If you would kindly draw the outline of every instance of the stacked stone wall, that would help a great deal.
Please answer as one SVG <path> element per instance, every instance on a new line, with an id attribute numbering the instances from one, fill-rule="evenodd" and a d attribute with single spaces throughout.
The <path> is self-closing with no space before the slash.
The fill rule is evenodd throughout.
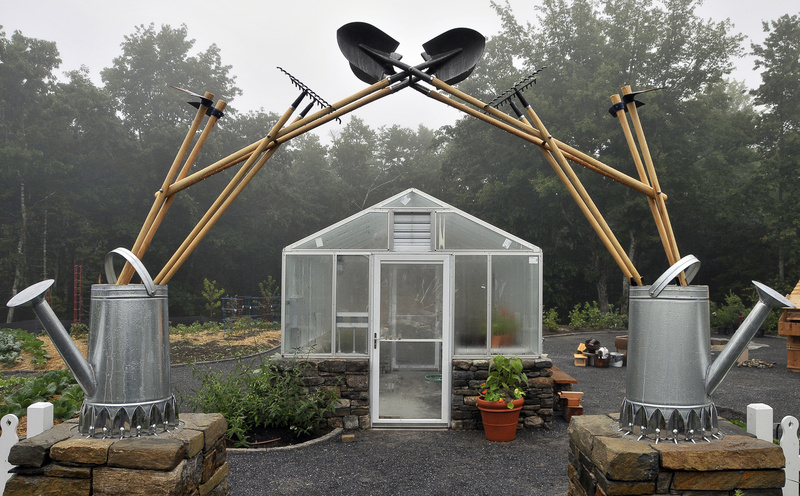
<path id="1" fill-rule="evenodd" d="M 691 496 L 732 496 L 736 494 L 758 496 L 780 496 L 785 481 L 783 452 L 779 446 L 748 435 L 741 429 L 721 420 L 720 427 L 729 432 L 721 440 L 675 443 L 667 441 L 657 443 L 645 439 L 640 441 L 633 435 L 624 436 L 618 429 L 612 416 L 593 415 L 572 418 L 569 428 L 570 448 L 568 456 L 569 496 L 638 495 L 665 494 Z"/>
<path id="2" fill-rule="evenodd" d="M 227 478 L 229 468 L 226 458 L 225 435 L 228 426 L 221 414 L 181 414 L 181 427 L 174 431 L 156 436 L 145 436 L 120 439 L 83 438 L 78 434 L 76 421 L 66 422 L 13 446 L 9 455 L 9 463 L 17 466 L 6 485 L 4 494 L 13 496 L 43 494 L 110 496 L 165 495 L 227 496 L 229 492 Z"/>
<path id="3" fill-rule="evenodd" d="M 455 430 L 467 430 L 482 429 L 481 417 L 477 405 L 479 386 L 488 377 L 489 359 L 458 359 L 453 361 L 453 388 L 452 397 L 451 428 Z M 548 358 L 539 358 L 535 359 L 522 359 L 523 371 L 528 379 L 528 387 L 525 397 L 525 402 L 520 415 L 518 428 L 534 429 L 543 427 L 552 428 L 555 382 L 552 378 L 552 361 Z"/>
<path id="4" fill-rule="evenodd" d="M 326 422 L 329 427 L 349 429 L 365 429 L 370 427 L 369 378 L 369 359 L 350 358 L 316 359 L 301 359 L 305 367 L 305 386 L 311 388 L 332 388 L 338 393 L 340 398 L 333 413 L 326 416 Z M 453 369 L 451 399 L 451 430 L 468 430 L 481 429 L 480 412 L 477 407 L 478 385 L 487 378 L 489 363 L 488 359 L 457 359 L 452 362 Z M 523 371 L 528 378 L 528 389 L 520 419 L 520 428 L 552 428 L 555 390 L 557 386 L 552 378 L 552 361 L 548 358 L 523 359 Z M 281 358 L 288 365 L 295 359 Z"/>

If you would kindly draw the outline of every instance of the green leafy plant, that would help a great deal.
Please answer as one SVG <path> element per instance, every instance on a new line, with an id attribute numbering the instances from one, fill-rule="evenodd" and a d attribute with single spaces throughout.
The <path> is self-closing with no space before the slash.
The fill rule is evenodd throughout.
<path id="1" fill-rule="evenodd" d="M 298 436 L 309 433 L 318 428 L 327 413 L 332 412 L 339 397 L 337 388 L 328 387 L 307 387 L 305 379 L 310 363 L 300 360 L 296 356 L 289 362 L 280 362 L 265 358 L 257 369 L 253 369 L 248 365 L 240 362 L 231 373 L 226 375 L 205 369 L 192 371 L 201 383 L 199 391 L 188 400 L 190 407 L 208 413 L 215 412 L 223 414 L 228 423 L 227 437 L 237 446 L 248 446 L 248 432 L 259 427 L 289 428 Z"/>
<path id="2" fill-rule="evenodd" d="M 204 288 L 202 294 L 205 308 L 210 318 L 214 318 L 218 313 L 218 311 L 221 307 L 220 297 L 225 293 L 225 289 L 216 288 L 217 280 L 211 281 L 204 277 Z"/>
<path id="3" fill-rule="evenodd" d="M 4 364 L 8 367 L 12 367 L 20 356 L 21 346 L 21 342 L 16 339 L 15 337 L 8 333 L 2 332 L 4 333 L 0 333 L 0 363 Z"/>
<path id="4" fill-rule="evenodd" d="M 558 331 L 558 311 L 554 308 L 549 308 L 543 315 L 543 326 L 545 330 L 552 331 Z"/>
<path id="5" fill-rule="evenodd" d="M 270 275 L 267 280 L 263 281 L 258 284 L 260 292 L 262 297 L 268 298 L 280 296 L 280 288 L 278 285 L 277 280 Z"/>
<path id="6" fill-rule="evenodd" d="M 713 302 L 710 306 L 711 313 L 710 322 L 711 327 L 718 330 L 733 329 L 738 328 L 740 315 L 745 316 L 749 311 L 746 307 L 740 296 L 731 292 L 726 295 L 724 304 L 719 305 Z"/>
<path id="7" fill-rule="evenodd" d="M 70 335 L 77 338 L 80 338 L 88 336 L 89 329 L 87 325 L 81 322 L 73 322 L 70 327 L 69 332 Z"/>
<path id="8" fill-rule="evenodd" d="M 603 312 L 600 310 L 597 301 L 589 303 L 577 304 L 569 313 L 569 325 L 575 329 L 593 328 L 602 329 L 623 329 L 627 328 L 627 315 L 620 314 L 613 306 L 609 306 L 609 312 Z"/>
<path id="9" fill-rule="evenodd" d="M 34 403 L 42 401 L 48 401 L 54 403 L 54 417 L 63 420 L 71 418 L 79 411 L 83 398 L 83 392 L 77 384 L 72 374 L 67 370 L 47 371 L 42 376 L 26 378 L 20 381 L 6 381 L 3 385 L 3 404 L 0 404 L 0 417 L 12 413 L 21 418 L 27 414 L 27 407 Z"/>
<path id="10" fill-rule="evenodd" d="M 497 306 L 493 308 L 492 317 L 492 335 L 496 336 L 514 334 L 517 329 L 517 324 L 515 316 L 505 308 Z"/>
<path id="11" fill-rule="evenodd" d="M 31 354 L 31 362 L 35 368 L 43 365 L 50 356 L 46 353 L 44 342 L 28 332 L 21 329 L 4 329 L 0 331 L 0 363 L 4 364 L 8 367 L 13 367 L 17 361 L 24 360 L 20 353 L 25 352 Z"/>
<path id="12" fill-rule="evenodd" d="M 514 407 L 512 403 L 513 400 L 522 398 L 525 394 L 523 390 L 527 385 L 527 378 L 522 371 L 523 367 L 521 359 L 516 356 L 509 358 L 502 355 L 496 355 L 489 365 L 489 372 L 486 381 L 477 386 L 480 390 L 482 396 L 485 401 L 507 401 L 509 410 Z"/>

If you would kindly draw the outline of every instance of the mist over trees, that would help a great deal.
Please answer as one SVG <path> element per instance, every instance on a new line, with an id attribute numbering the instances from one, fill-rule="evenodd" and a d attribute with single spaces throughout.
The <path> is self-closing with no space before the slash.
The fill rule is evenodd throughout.
<path id="1" fill-rule="evenodd" d="M 786 293 L 800 276 L 800 17 L 787 15 L 763 25 L 768 37 L 763 45 L 750 45 L 725 22 L 704 21 L 695 14 L 696 0 L 638 1 L 544 0 L 537 23 L 521 25 L 507 5 L 494 5 L 503 23 L 503 32 L 487 40 L 486 50 L 474 73 L 458 88 L 487 102 L 529 73 L 546 66 L 526 96 L 553 136 L 634 177 L 636 171 L 617 119 L 609 116 L 610 98 L 625 84 L 637 89 L 662 88 L 640 96 L 643 125 L 682 255 L 695 254 L 703 265 L 694 283 L 710 285 L 712 300 L 750 292 L 750 279 L 760 280 Z M 105 253 L 118 246 L 130 248 L 195 113 L 169 85 L 213 93 L 231 103 L 196 162 L 202 167 L 264 137 L 284 109 L 243 113 L 236 111 L 236 68 L 223 64 L 224 56 L 216 46 L 196 47 L 186 27 L 140 26 L 123 40 L 120 55 L 101 74 L 103 86 L 97 87 L 82 70 L 60 75 L 57 43 L 0 31 L 0 295 L 6 299 L 41 278 L 55 278 L 51 305 L 62 318 L 72 318 L 74 266 L 83 266 L 84 297 L 90 284 L 100 281 Z M 564 314 L 579 302 L 623 305 L 627 282 L 535 146 L 469 116 L 441 129 L 368 126 L 355 112 L 327 144 L 307 133 L 282 146 L 170 282 L 170 315 L 200 315 L 204 279 L 213 280 L 230 295 L 259 295 L 258 284 L 270 277 L 280 280 L 281 248 L 409 187 L 416 187 L 543 248 L 545 264 L 545 305 Z M 647 284 L 669 267 L 645 197 L 593 172 L 575 169 Z M 179 193 L 142 262 L 156 274 L 212 203 L 233 172 L 227 171 Z M 763 82 L 756 89 L 728 79 L 735 57 L 752 52 Z M 21 308 L 8 319 L 32 318 L 28 310 Z"/>

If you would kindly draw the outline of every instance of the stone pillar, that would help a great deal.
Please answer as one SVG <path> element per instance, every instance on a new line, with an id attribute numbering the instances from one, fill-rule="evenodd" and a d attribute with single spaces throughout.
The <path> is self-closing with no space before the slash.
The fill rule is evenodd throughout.
<path id="1" fill-rule="evenodd" d="M 21 441 L 13 447 L 9 455 L 9 462 L 18 466 L 11 471 L 15 474 L 6 484 L 5 495 L 61 494 L 80 495 L 181 495 L 185 494 L 228 496 L 225 435 L 228 425 L 221 414 L 188 414 L 181 414 L 179 429 L 157 436 L 146 436 L 121 439 L 83 438 L 77 432 L 77 421 L 73 420 L 59 425 L 37 436 Z"/>
<path id="2" fill-rule="evenodd" d="M 684 442 L 677 444 L 670 442 L 637 441 L 634 435 L 623 436 L 612 416 L 592 415 L 572 418 L 569 428 L 570 445 L 568 474 L 570 481 L 568 496 L 623 495 L 646 495 L 661 494 L 701 496 L 728 496 L 739 490 L 745 495 L 780 496 L 784 482 L 784 457 L 780 446 L 750 436 L 743 430 L 724 421 L 720 422 L 721 431 L 727 433 L 721 440 L 699 441 L 695 444 Z"/>

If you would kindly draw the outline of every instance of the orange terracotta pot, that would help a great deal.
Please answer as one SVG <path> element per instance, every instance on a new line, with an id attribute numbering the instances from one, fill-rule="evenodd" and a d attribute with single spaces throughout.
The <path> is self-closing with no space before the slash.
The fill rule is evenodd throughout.
<path id="1" fill-rule="evenodd" d="M 500 348 L 507 347 L 514 344 L 515 340 L 515 336 L 511 334 L 506 334 L 502 335 L 491 335 L 491 344 L 492 348 Z"/>
<path id="2" fill-rule="evenodd" d="M 505 442 L 515 439 L 518 421 L 520 412 L 524 403 L 524 398 L 511 401 L 514 407 L 510 409 L 505 401 L 498 401 L 494 402 L 486 401 L 480 396 L 477 400 L 478 407 L 481 412 L 484 430 L 487 440 Z"/>

